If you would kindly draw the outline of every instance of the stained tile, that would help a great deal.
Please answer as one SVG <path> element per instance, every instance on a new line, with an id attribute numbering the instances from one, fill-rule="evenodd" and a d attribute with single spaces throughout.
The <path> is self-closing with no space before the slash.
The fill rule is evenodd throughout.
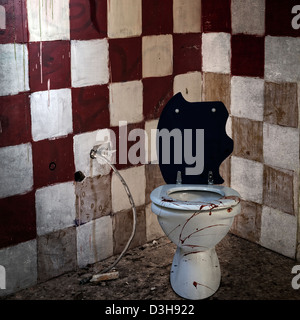
<path id="1" fill-rule="evenodd" d="M 263 200 L 264 204 L 268 206 L 290 214 L 294 214 L 294 176 L 293 171 L 287 170 L 283 171 L 283 170 L 276 169 L 266 165 L 264 167 L 264 194 Z"/>
<path id="2" fill-rule="evenodd" d="M 171 75 L 173 72 L 173 42 L 172 35 L 159 35 L 155 36 L 144 36 L 142 39 L 142 71 L 143 77 L 157 77 Z"/>
<path id="3" fill-rule="evenodd" d="M 231 80 L 231 113 L 233 116 L 242 117 L 250 119 L 259 121 L 263 121 L 264 103 L 264 80 L 262 79 L 247 77 L 243 77 L 233 76 Z"/>
<path id="4" fill-rule="evenodd" d="M 15 44 L 12 43 L 8 44 L 4 44 L 0 46 L 0 77 L 1 81 L 0 92 L 0 96 L 13 95 L 17 94 L 20 92 L 24 92 L 29 90 L 28 60 L 28 49 L 26 44 Z"/>
<path id="5" fill-rule="evenodd" d="M 226 107 L 229 113 L 230 111 L 230 106 L 231 102 L 230 95 L 231 97 L 230 82 L 231 78 L 229 74 L 211 73 L 203 73 L 203 97 L 204 101 L 222 101 Z"/>
<path id="6" fill-rule="evenodd" d="M 79 133 L 86 132 L 109 127 L 110 120 L 109 115 L 109 91 L 107 85 L 103 85 L 101 86 L 92 86 L 77 88 L 72 88 L 72 101 L 73 123 L 73 129 L 74 133 Z"/>
<path id="7" fill-rule="evenodd" d="M 248 159 L 263 162 L 263 126 L 262 122 L 258 121 L 249 120 L 244 118 L 232 117 L 232 126 L 234 146 L 234 155 L 240 157 Z"/>
<path id="8" fill-rule="evenodd" d="M 65 40 L 70 40 L 70 30 L 69 7 L 69 0 L 62 0 L 58 2 L 52 1 L 48 1 L 32 0 L 27 2 L 27 11 L 28 19 L 29 37 L 30 41 L 42 41 Z"/>
<path id="9" fill-rule="evenodd" d="M 58 90 L 41 91 L 35 92 L 31 94 L 31 109 L 32 131 L 32 136 L 34 141 L 65 136 L 73 131 L 72 116 L 71 89 L 56 89 Z"/>
<path id="10" fill-rule="evenodd" d="M 33 161 L 33 168 L 34 184 L 35 188 L 38 188 L 57 183 L 61 182 L 74 181 L 74 173 L 75 171 L 73 153 L 73 139 L 71 135 L 63 138 L 52 140 L 43 140 L 36 142 L 32 143 Z"/>
<path id="11" fill-rule="evenodd" d="M 70 70 L 71 72 L 70 59 L 70 41 L 45 41 L 43 42 L 35 42 L 29 43 L 29 83 L 32 91 L 39 91 L 51 89 L 69 88 L 71 85 Z"/>
<path id="12" fill-rule="evenodd" d="M 266 34 L 274 36 L 299 36 L 300 34 L 299 29 L 294 29 L 292 26 L 292 20 L 295 16 L 297 21 L 296 14 L 292 14 L 292 9 L 295 5 L 300 4 L 292 0 L 280 1 L 282 0 L 266 0 Z"/>
<path id="13" fill-rule="evenodd" d="M 237 35 L 232 35 L 231 42 L 232 55 L 231 60 L 231 67 L 232 75 L 246 76 L 255 77 L 264 77 L 264 37 L 255 36 L 251 35 L 246 35 L 241 34 Z"/>
<path id="14" fill-rule="evenodd" d="M 173 95 L 173 76 L 168 76 L 166 77 L 156 77 L 146 78 L 142 80 L 143 84 L 143 113 L 145 119 L 154 119 L 159 118 L 161 112 L 164 107 L 169 100 Z"/>
<path id="15" fill-rule="evenodd" d="M 17 0 L 11 0 L 9 1 L 3 1 L 0 3 L 3 8 L 5 16 L 5 23 L 1 26 L 0 35 L 0 43 L 23 43 L 28 41 L 28 28 L 27 19 L 26 2 Z"/>
<path id="16" fill-rule="evenodd" d="M 230 230 L 233 233 L 238 236 L 259 244 L 260 239 L 261 229 L 261 225 L 262 205 L 253 202 L 241 200 L 241 213 L 235 217 L 233 224 Z"/>
<path id="17" fill-rule="evenodd" d="M 104 176 L 99 176 L 92 178 L 88 177 L 81 182 L 77 182 L 75 186 L 76 202 L 76 221 L 77 225 L 79 225 L 101 217 L 107 215 L 111 213 L 111 175 L 106 175 Z"/>
<path id="18" fill-rule="evenodd" d="M 264 163 L 270 166 L 272 166 L 290 170 L 298 170 L 299 166 L 299 133 L 298 129 L 269 124 L 265 122 L 263 126 L 263 141 L 264 159 Z"/>
<path id="19" fill-rule="evenodd" d="M 131 235 L 133 227 L 133 214 L 131 209 L 123 211 L 114 214 L 113 219 L 113 232 L 114 250 L 114 254 L 120 253 L 125 247 Z M 143 206 L 137 208 L 136 212 L 137 214 L 137 221 L 135 234 L 129 248 L 133 248 L 141 245 L 146 242 L 146 231 L 145 210 Z"/>
<path id="20" fill-rule="evenodd" d="M 68 272 L 73 270 L 77 267 L 76 250 L 76 229 L 72 227 L 45 235 L 38 237 L 37 241 L 38 259 L 38 281 L 45 281 L 49 279 L 60 275 L 63 273 Z"/>
<path id="21" fill-rule="evenodd" d="M 139 122 L 143 120 L 143 85 L 141 81 L 132 81 L 128 82 L 111 83 L 109 86 L 110 94 L 110 102 L 109 106 L 110 110 L 110 122 L 111 126 L 118 126 L 120 121 L 127 121 L 128 123 L 132 123 Z"/>
<path id="22" fill-rule="evenodd" d="M 32 147 L 30 143 L 22 144 L 21 145 L 11 146 L 0 148 L 0 153 L 1 165 L 0 172 L 1 176 L 0 193 L 0 198 L 4 198 L 10 196 L 27 192 L 31 190 L 33 186 L 33 175 L 32 152 Z"/>
<path id="23" fill-rule="evenodd" d="M 151 208 L 151 204 L 148 204 L 145 209 L 146 219 L 146 240 L 147 242 L 165 236 L 165 234 L 160 225 L 157 219 L 157 216 L 152 212 Z"/>
<path id="24" fill-rule="evenodd" d="M 5 296 L 11 293 L 13 293 L 25 288 L 33 286 L 37 283 L 37 244 L 35 239 L 33 240 L 27 241 L 14 246 L 7 247 L 0 251 L 0 258 L 1 264 L 5 267 L 6 271 L 6 290 L 0 290 L 0 296 Z"/>
<path id="25" fill-rule="evenodd" d="M 166 184 L 163 178 L 158 164 L 148 164 L 145 166 L 146 184 L 146 189 L 145 198 L 146 204 L 151 202 L 150 195 L 153 190 L 159 186 L 162 185 Z"/>
<path id="26" fill-rule="evenodd" d="M 288 37 L 277 37 L 267 36 L 265 39 L 265 79 L 269 81 L 276 82 L 296 82 L 300 81 L 300 66 L 299 62 L 300 46 L 300 38 Z"/>
<path id="27" fill-rule="evenodd" d="M 108 83 L 109 78 L 108 61 L 108 44 L 107 39 L 100 39 L 95 40 L 85 40 L 87 41 L 73 40 L 71 42 L 71 69 L 72 87 L 79 87 L 96 85 L 100 85 Z"/>
<path id="28" fill-rule="evenodd" d="M 263 165 L 262 163 L 246 159 L 234 156 L 231 156 L 231 187 L 241 194 L 243 200 L 251 201 L 257 203 L 261 204 L 263 197 Z"/>
<path id="29" fill-rule="evenodd" d="M 230 67 L 231 63 L 230 59 L 231 55 L 231 46 L 230 41 L 231 35 L 228 33 L 203 33 L 202 38 L 202 54 L 203 58 L 202 65 L 202 70 L 205 72 L 226 73 L 229 74 L 230 72 Z"/>
<path id="30" fill-rule="evenodd" d="M 37 234 L 42 235 L 63 229 L 70 227 L 75 225 L 75 187 L 73 182 L 67 182 L 49 186 L 42 188 L 36 190 L 36 216 Z"/>
<path id="31" fill-rule="evenodd" d="M 108 4 L 108 34 L 109 38 L 127 38 L 129 37 L 140 36 L 142 32 L 142 0 L 110 0 Z"/>
<path id="32" fill-rule="evenodd" d="M 173 0 L 166 0 L 162 1 L 158 0 L 142 0 L 142 13 L 143 31 L 143 35 L 171 34 L 173 31 Z"/>
<path id="33" fill-rule="evenodd" d="M 247 34 L 264 35 L 265 31 L 265 0 L 247 0 L 242 2 L 238 0 L 231 0 L 232 24 L 232 34 L 238 34 L 240 33 Z M 247 19 L 246 17 L 252 17 Z"/>
<path id="34" fill-rule="evenodd" d="M 173 0 L 173 29 L 174 33 L 182 33 L 197 32 L 201 32 L 201 0 L 193 0 L 189 1 L 183 0 Z"/>
<path id="35" fill-rule="evenodd" d="M 264 117 L 264 121 L 269 123 L 298 128 L 298 112 L 297 89 L 297 83 L 279 83 L 265 82 L 265 98 Z"/>
<path id="36" fill-rule="evenodd" d="M 203 32 L 224 32 L 231 33 L 231 13 L 230 0 L 202 0 L 202 16 Z"/>
<path id="37" fill-rule="evenodd" d="M 261 235 L 260 244 L 265 247 L 282 254 L 291 258 L 295 257 L 296 246 L 297 228 L 297 218 L 294 216 L 266 206 L 263 206 L 262 214 L 261 231 Z"/>
<path id="38" fill-rule="evenodd" d="M 231 157 L 228 157 L 222 162 L 219 168 L 219 172 L 221 176 L 224 180 L 223 185 L 228 186 L 230 186 L 231 170 Z"/>
<path id="39" fill-rule="evenodd" d="M 15 145 L 28 142 L 31 140 L 31 126 L 30 109 L 29 94 L 20 94 L 18 95 L 0 97 L 0 126 L 1 130 L 0 139 L 0 147 Z"/>
<path id="40" fill-rule="evenodd" d="M 32 191 L 25 194 L 0 199 L 1 212 L 0 213 L 1 222 L 0 227 L 0 248 L 11 246 L 19 243 L 35 239 L 36 235 L 36 225 L 35 202 L 34 192 Z"/>
<path id="41" fill-rule="evenodd" d="M 178 75 L 174 77 L 174 83 L 173 87 L 174 95 L 179 92 L 181 92 L 183 96 L 187 101 L 192 102 L 197 102 L 201 101 L 202 83 L 202 76 L 201 72 L 188 72 L 190 73 L 182 74 Z"/>
<path id="42" fill-rule="evenodd" d="M 120 39 L 109 39 L 109 49 L 110 67 L 112 82 L 117 82 L 137 80 L 141 79 L 142 75 L 142 42 L 141 37 L 134 37 L 136 38 Z"/>
<path id="43" fill-rule="evenodd" d="M 110 216 L 106 216 L 89 222 L 76 228 L 77 238 L 77 256 L 78 266 L 81 267 L 100 261 L 113 255 L 113 238 L 112 219 Z"/>
<path id="44" fill-rule="evenodd" d="M 102 38 L 106 37 L 107 33 L 107 1 L 105 0 L 96 1 L 82 0 L 70 0 L 70 36 L 71 40 L 88 40 L 93 39 Z"/>
<path id="45" fill-rule="evenodd" d="M 192 71 L 201 71 L 201 64 L 202 60 L 201 53 L 201 33 L 191 33 L 189 34 L 173 34 L 173 60 L 174 58 L 173 66 L 174 64 L 173 70 L 174 70 L 173 74 L 177 74 L 184 73 Z"/>

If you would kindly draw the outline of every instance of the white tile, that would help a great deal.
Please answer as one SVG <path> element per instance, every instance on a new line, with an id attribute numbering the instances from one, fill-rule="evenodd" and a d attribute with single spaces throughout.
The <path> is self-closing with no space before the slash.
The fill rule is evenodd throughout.
<path id="1" fill-rule="evenodd" d="M 283 169 L 298 170 L 299 168 L 299 133 L 298 129 L 294 128 L 286 127 L 264 123 L 263 128 L 263 150 L 264 162 L 268 165 L 283 168 Z"/>
<path id="2" fill-rule="evenodd" d="M 76 216 L 75 201 L 76 201 L 75 194 L 75 187 L 73 182 L 66 182 L 41 188 L 36 190 L 36 212 L 37 234 L 40 235 L 46 234 L 55 231 L 67 228 L 67 227 L 74 226 L 74 221 Z"/>
<path id="3" fill-rule="evenodd" d="M 28 62 L 28 50 L 27 45 L 17 44 L 1 44 L 0 47 L 0 96 L 11 95 L 17 94 L 17 93 L 29 90 Z"/>
<path id="4" fill-rule="evenodd" d="M 108 58 L 108 44 L 107 39 L 99 39 L 95 40 L 89 40 L 85 41 L 75 40 L 71 41 L 71 69 L 72 87 L 80 87 L 96 85 L 100 85 L 108 83 L 109 79 Z"/>
<path id="5" fill-rule="evenodd" d="M 29 240 L 31 241 L 24 242 L 17 245 L 8 247 L 0 250 L 0 264 L 5 268 L 5 272 L 6 282 L 5 280 L 6 289 L 0 289 L 0 296 L 5 296 L 9 294 L 34 285 L 37 283 L 37 247 L 36 240 Z"/>
<path id="6" fill-rule="evenodd" d="M 142 32 L 142 0 L 108 0 L 108 34 L 109 38 L 125 38 L 129 37 L 140 36 Z"/>
<path id="7" fill-rule="evenodd" d="M 174 33 L 182 33 L 197 32 L 201 32 L 201 0 L 173 0 L 173 18 L 174 24 L 173 29 Z"/>
<path id="8" fill-rule="evenodd" d="M 156 142 L 156 133 L 158 122 L 160 120 L 151 120 L 145 122 L 145 129 L 147 136 L 148 141 L 146 147 L 148 155 L 148 161 L 151 162 L 155 162 L 157 161 Z"/>
<path id="9" fill-rule="evenodd" d="M 300 81 L 300 65 L 299 61 L 300 49 L 300 38 L 288 37 L 277 37 L 267 36 L 265 39 L 265 79 L 270 81 L 287 82 L 295 82 Z"/>
<path id="10" fill-rule="evenodd" d="M 233 116 L 246 118 L 258 121 L 263 121 L 264 105 L 264 80 L 255 78 L 245 77 L 233 76 L 231 80 L 231 113 Z"/>
<path id="11" fill-rule="evenodd" d="M 231 0 L 232 26 L 232 34 L 238 34 L 240 33 L 247 34 L 264 35 L 265 31 L 265 0 L 242 0 L 244 1 L 236 0 Z M 250 18 L 244 18 L 246 17 L 252 17 Z"/>
<path id="12" fill-rule="evenodd" d="M 129 188 L 136 206 L 143 205 L 145 202 L 145 189 L 146 185 L 145 170 L 145 165 L 141 166 L 138 166 L 122 170 L 119 171 L 121 175 L 125 181 Z M 113 172 L 112 179 L 112 210 L 114 213 L 123 210 L 132 208 L 130 203 L 126 192 L 123 185 L 116 174 Z"/>
<path id="13" fill-rule="evenodd" d="M 261 235 L 260 244 L 265 247 L 282 254 L 291 258 L 295 257 L 296 250 L 297 232 L 297 217 L 277 210 L 263 205 L 261 223 Z"/>
<path id="14" fill-rule="evenodd" d="M 73 132 L 72 114 L 71 89 L 59 89 L 57 90 L 41 91 L 32 93 L 30 101 L 31 105 L 32 134 L 33 140 L 36 141 L 64 136 Z"/>
<path id="15" fill-rule="evenodd" d="M 203 61 L 202 70 L 205 72 L 213 72 L 225 74 L 230 73 L 231 63 L 231 43 L 230 38 L 232 37 L 227 33 L 219 33 L 203 33 L 202 38 L 202 51 Z"/>
<path id="16" fill-rule="evenodd" d="M 27 6 L 28 24 L 30 41 L 40 41 L 63 40 L 70 40 L 70 29 L 69 6 L 69 0 L 51 1 L 31 0 L 27 2 Z"/>
<path id="17" fill-rule="evenodd" d="M 201 101 L 202 83 L 202 77 L 201 72 L 189 72 L 191 73 L 181 74 L 174 77 L 174 82 L 173 87 L 174 95 L 179 92 L 181 92 L 183 96 L 187 101 L 192 102 L 197 102 Z"/>
<path id="18" fill-rule="evenodd" d="M 172 35 L 158 35 L 154 36 L 146 36 L 142 38 L 142 67 L 143 77 L 157 77 L 169 75 L 173 73 L 173 42 Z"/>
<path id="19" fill-rule="evenodd" d="M 112 220 L 110 216 L 105 216 L 98 219 L 89 222 L 76 228 L 77 234 L 77 256 L 78 266 L 81 267 L 100 261 L 108 257 L 113 255 L 113 241 Z"/>
<path id="20" fill-rule="evenodd" d="M 127 121 L 127 123 L 135 123 L 139 122 L 143 120 L 143 85 L 141 81 L 131 81 L 127 82 L 119 83 L 114 83 L 110 84 L 109 88 L 110 94 L 110 103 L 109 107 L 110 111 L 110 126 L 118 126 L 120 121 Z"/>
<path id="21" fill-rule="evenodd" d="M 14 195 L 24 193 L 31 190 L 33 186 L 33 174 L 32 151 L 32 147 L 30 143 L 0 148 L 0 160 L 1 164 L 0 171 L 0 198 L 3 198 Z"/>
<path id="22" fill-rule="evenodd" d="M 233 156 L 231 158 L 231 187 L 241 194 L 242 200 L 252 201 L 258 203 L 262 203 L 263 185 L 263 164 L 259 162 L 253 161 Z"/>
<path id="23" fill-rule="evenodd" d="M 146 215 L 146 235 L 147 241 L 151 241 L 151 240 L 160 238 L 161 237 L 166 235 L 160 226 L 160 225 L 157 219 L 157 216 L 152 212 L 151 208 L 151 204 L 148 204 L 145 209 Z"/>

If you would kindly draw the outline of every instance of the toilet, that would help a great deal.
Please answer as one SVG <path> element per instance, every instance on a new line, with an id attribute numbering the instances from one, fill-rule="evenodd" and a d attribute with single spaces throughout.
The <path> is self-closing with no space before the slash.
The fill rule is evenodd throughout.
<path id="1" fill-rule="evenodd" d="M 219 172 L 220 164 L 233 152 L 233 140 L 227 136 L 225 128 L 228 117 L 227 109 L 222 102 L 187 102 L 180 92 L 169 100 L 162 112 L 158 123 L 157 146 L 158 161 L 161 172 L 166 184 L 158 187 L 151 192 L 151 209 L 157 216 L 160 225 L 166 235 L 177 247 L 172 264 L 170 276 L 170 282 L 173 289 L 178 295 L 184 298 L 193 300 L 204 299 L 214 294 L 219 288 L 221 277 L 220 265 L 215 249 L 216 244 L 222 240 L 228 232 L 236 215 L 240 213 L 240 194 L 231 188 L 221 185 L 224 181 Z M 170 140 L 166 139 L 168 131 Z M 165 149 L 170 154 L 166 155 Z M 158 133 L 164 133 L 164 137 Z"/>

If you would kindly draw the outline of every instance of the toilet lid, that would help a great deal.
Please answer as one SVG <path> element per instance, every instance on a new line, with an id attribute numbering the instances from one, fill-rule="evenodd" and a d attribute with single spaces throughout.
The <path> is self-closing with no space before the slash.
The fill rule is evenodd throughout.
<path id="1" fill-rule="evenodd" d="M 161 172 L 164 179 L 167 184 L 175 184 L 178 171 L 182 172 L 181 173 L 182 184 L 208 184 L 208 177 L 210 174 L 213 184 L 222 184 L 224 181 L 219 172 L 219 168 L 221 164 L 233 151 L 233 140 L 227 136 L 225 129 L 228 116 L 228 112 L 224 104 L 220 101 L 214 102 L 189 102 L 184 99 L 181 93 L 178 93 L 171 98 L 162 111 L 158 124 L 157 141 L 157 150 L 158 160 Z"/>

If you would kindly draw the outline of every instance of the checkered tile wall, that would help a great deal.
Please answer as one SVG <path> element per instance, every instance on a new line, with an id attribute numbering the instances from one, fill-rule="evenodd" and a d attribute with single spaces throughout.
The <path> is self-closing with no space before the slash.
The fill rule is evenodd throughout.
<path id="1" fill-rule="evenodd" d="M 109 128 L 119 135 L 119 121 L 128 121 L 128 129 L 141 128 L 148 132 L 155 127 L 163 106 L 179 90 L 188 101 L 222 100 L 231 114 L 226 129 L 236 142 L 233 155 L 222 164 L 221 170 L 226 182 L 241 193 L 243 211 L 233 225 L 231 232 L 291 257 L 296 255 L 299 171 L 299 134 L 300 30 L 291 26 L 293 1 L 271 0 L 51 0 L 0 0 L 0 228 L 0 264 L 6 267 L 9 287 L 0 294 L 5 294 L 58 275 L 63 272 L 103 259 L 122 250 L 131 232 L 131 209 L 115 174 L 99 176 L 99 167 L 89 159 L 89 152 L 94 144 L 98 130 Z M 138 207 L 138 225 L 134 246 L 163 235 L 151 213 L 149 194 L 159 184 L 163 183 L 157 166 L 149 164 L 133 166 L 128 163 L 117 165 L 130 187 Z M 79 170 L 87 176 L 82 183 L 74 183 L 74 172 Z"/>

